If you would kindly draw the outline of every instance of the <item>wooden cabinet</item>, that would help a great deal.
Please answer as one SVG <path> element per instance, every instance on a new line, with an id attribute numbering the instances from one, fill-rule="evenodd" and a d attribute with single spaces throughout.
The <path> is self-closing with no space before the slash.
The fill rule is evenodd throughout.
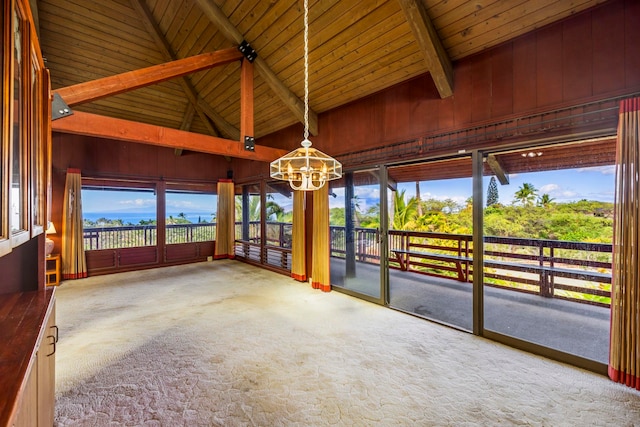
<path id="1" fill-rule="evenodd" d="M 0 295 L 0 322 L 3 326 L 0 337 L 6 344 L 0 348 L 0 416 L 0 426 L 51 427 L 54 419 L 55 385 L 55 355 L 58 336 L 58 331 L 55 321 L 55 306 L 54 287 L 43 291 L 39 291 Z"/>
<path id="2" fill-rule="evenodd" d="M 58 337 L 58 330 L 55 320 L 55 300 L 52 307 L 37 353 L 37 400 L 38 426 L 53 426 L 55 407 L 55 356 Z"/>
<path id="3" fill-rule="evenodd" d="M 37 385 L 38 376 L 37 369 L 31 369 L 25 383 L 25 387 L 21 394 L 19 401 L 17 412 L 11 425 L 14 427 L 27 427 L 38 426 L 38 404 Z"/>

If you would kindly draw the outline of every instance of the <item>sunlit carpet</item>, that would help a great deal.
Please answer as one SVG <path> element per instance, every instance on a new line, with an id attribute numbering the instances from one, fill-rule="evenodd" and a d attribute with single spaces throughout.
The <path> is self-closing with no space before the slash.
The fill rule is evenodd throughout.
<path id="1" fill-rule="evenodd" d="M 57 291 L 57 323 L 60 329 L 56 367 L 56 426 L 470 426 L 481 425 L 584 426 L 640 426 L 640 393 L 599 376 L 335 292 L 323 293 L 286 277 L 236 261 L 217 261 L 63 282 Z"/>

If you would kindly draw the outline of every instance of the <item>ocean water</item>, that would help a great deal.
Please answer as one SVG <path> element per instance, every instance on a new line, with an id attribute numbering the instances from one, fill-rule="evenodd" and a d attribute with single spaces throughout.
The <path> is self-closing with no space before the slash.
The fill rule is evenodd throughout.
<path id="1" fill-rule="evenodd" d="M 91 212 L 87 213 L 83 213 L 83 219 L 95 221 L 101 218 L 105 218 L 111 220 L 122 220 L 125 225 L 128 224 L 138 225 L 142 220 L 147 221 L 156 219 L 156 215 L 155 212 Z M 212 222 L 212 217 L 211 213 L 190 213 L 184 212 L 186 219 L 193 223 L 204 222 Z M 167 212 L 167 218 L 170 216 L 177 218 L 180 212 Z"/>

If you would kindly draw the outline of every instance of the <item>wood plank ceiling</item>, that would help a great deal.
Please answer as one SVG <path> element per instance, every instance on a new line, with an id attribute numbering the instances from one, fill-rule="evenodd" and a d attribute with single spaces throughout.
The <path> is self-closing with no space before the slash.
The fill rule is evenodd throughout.
<path id="1" fill-rule="evenodd" d="M 301 121 L 294 105 L 300 105 L 304 89 L 303 60 L 303 0 L 31 0 L 37 4 L 37 23 L 42 51 L 50 72 L 54 90 L 205 53 L 238 47 L 238 36 L 249 42 L 264 64 L 254 72 L 254 130 L 257 138 Z M 309 0 L 310 43 L 310 106 L 313 114 L 324 112 L 430 71 L 442 97 L 448 96 L 447 67 L 456 61 L 603 2 L 597 0 Z M 237 140 L 240 126 L 240 61 L 72 107 L 74 110 Z M 273 84 L 283 85 L 279 96 Z"/>

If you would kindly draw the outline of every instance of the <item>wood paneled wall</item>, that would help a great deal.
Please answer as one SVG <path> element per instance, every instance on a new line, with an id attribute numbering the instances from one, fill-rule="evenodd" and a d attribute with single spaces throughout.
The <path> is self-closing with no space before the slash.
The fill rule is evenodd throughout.
<path id="1" fill-rule="evenodd" d="M 525 35 L 497 47 L 454 63 L 454 96 L 444 99 L 440 98 L 429 75 L 424 75 L 363 99 L 319 115 L 319 136 L 311 138 L 314 146 L 334 156 L 394 143 L 421 136 L 441 133 L 591 101 L 640 91 L 640 2 L 633 0 L 612 0 L 599 7 Z M 103 174 L 158 177 L 214 181 L 227 177 L 227 171 L 232 169 L 236 182 L 250 181 L 268 176 L 268 163 L 237 160 L 228 162 L 220 157 L 191 153 L 176 158 L 170 149 L 69 135 L 55 134 L 53 144 L 54 156 L 53 208 L 54 222 L 60 215 L 58 202 L 64 183 L 63 171 L 68 167 L 77 167 L 89 173 L 96 172 Z M 260 139 L 256 143 L 291 150 L 299 146 L 303 132 L 302 125 L 295 125 Z"/>
<path id="2" fill-rule="evenodd" d="M 592 10 L 541 29 L 489 50 L 454 63 L 454 96 L 441 100 L 429 76 L 421 76 L 387 90 L 320 115 L 319 120 L 319 135 L 312 139 L 314 146 L 334 156 L 403 141 L 411 138 L 441 133 L 577 104 L 640 91 L 640 2 L 633 0 L 614 0 Z M 302 138 L 302 126 L 294 126 L 260 139 L 257 143 L 287 149 L 296 149 Z"/>
<path id="3" fill-rule="evenodd" d="M 63 195 L 67 168 L 79 168 L 83 176 L 131 179 L 155 181 L 159 180 L 185 182 L 204 182 L 215 183 L 218 179 L 227 177 L 227 171 L 233 169 L 233 163 L 220 156 L 185 151 L 179 156 L 175 154 L 173 149 L 161 147 L 68 134 L 54 133 L 52 144 L 52 205 L 51 218 L 56 226 L 61 225 Z M 60 235 L 51 236 L 57 248 L 61 248 Z"/>
<path id="4" fill-rule="evenodd" d="M 27 242 L 14 248 L 10 254 L 0 257 L 0 271 L 3 277 L 0 282 L 0 294 L 18 292 L 34 291 L 38 290 L 39 277 L 44 275 L 44 264 L 39 262 L 40 259 L 44 259 L 44 234 L 40 234 Z M 39 259 L 39 251 L 43 253 Z"/>
<path id="5" fill-rule="evenodd" d="M 80 168 L 84 174 L 93 175 L 135 177 L 141 178 L 189 181 L 189 180 L 215 182 L 220 178 L 226 178 L 226 174 L 231 165 L 223 157 L 206 154 L 185 151 L 180 155 L 176 155 L 173 149 L 148 145 L 68 134 L 54 133 L 52 148 L 52 164 L 54 171 L 65 171 L 69 167 Z"/>

